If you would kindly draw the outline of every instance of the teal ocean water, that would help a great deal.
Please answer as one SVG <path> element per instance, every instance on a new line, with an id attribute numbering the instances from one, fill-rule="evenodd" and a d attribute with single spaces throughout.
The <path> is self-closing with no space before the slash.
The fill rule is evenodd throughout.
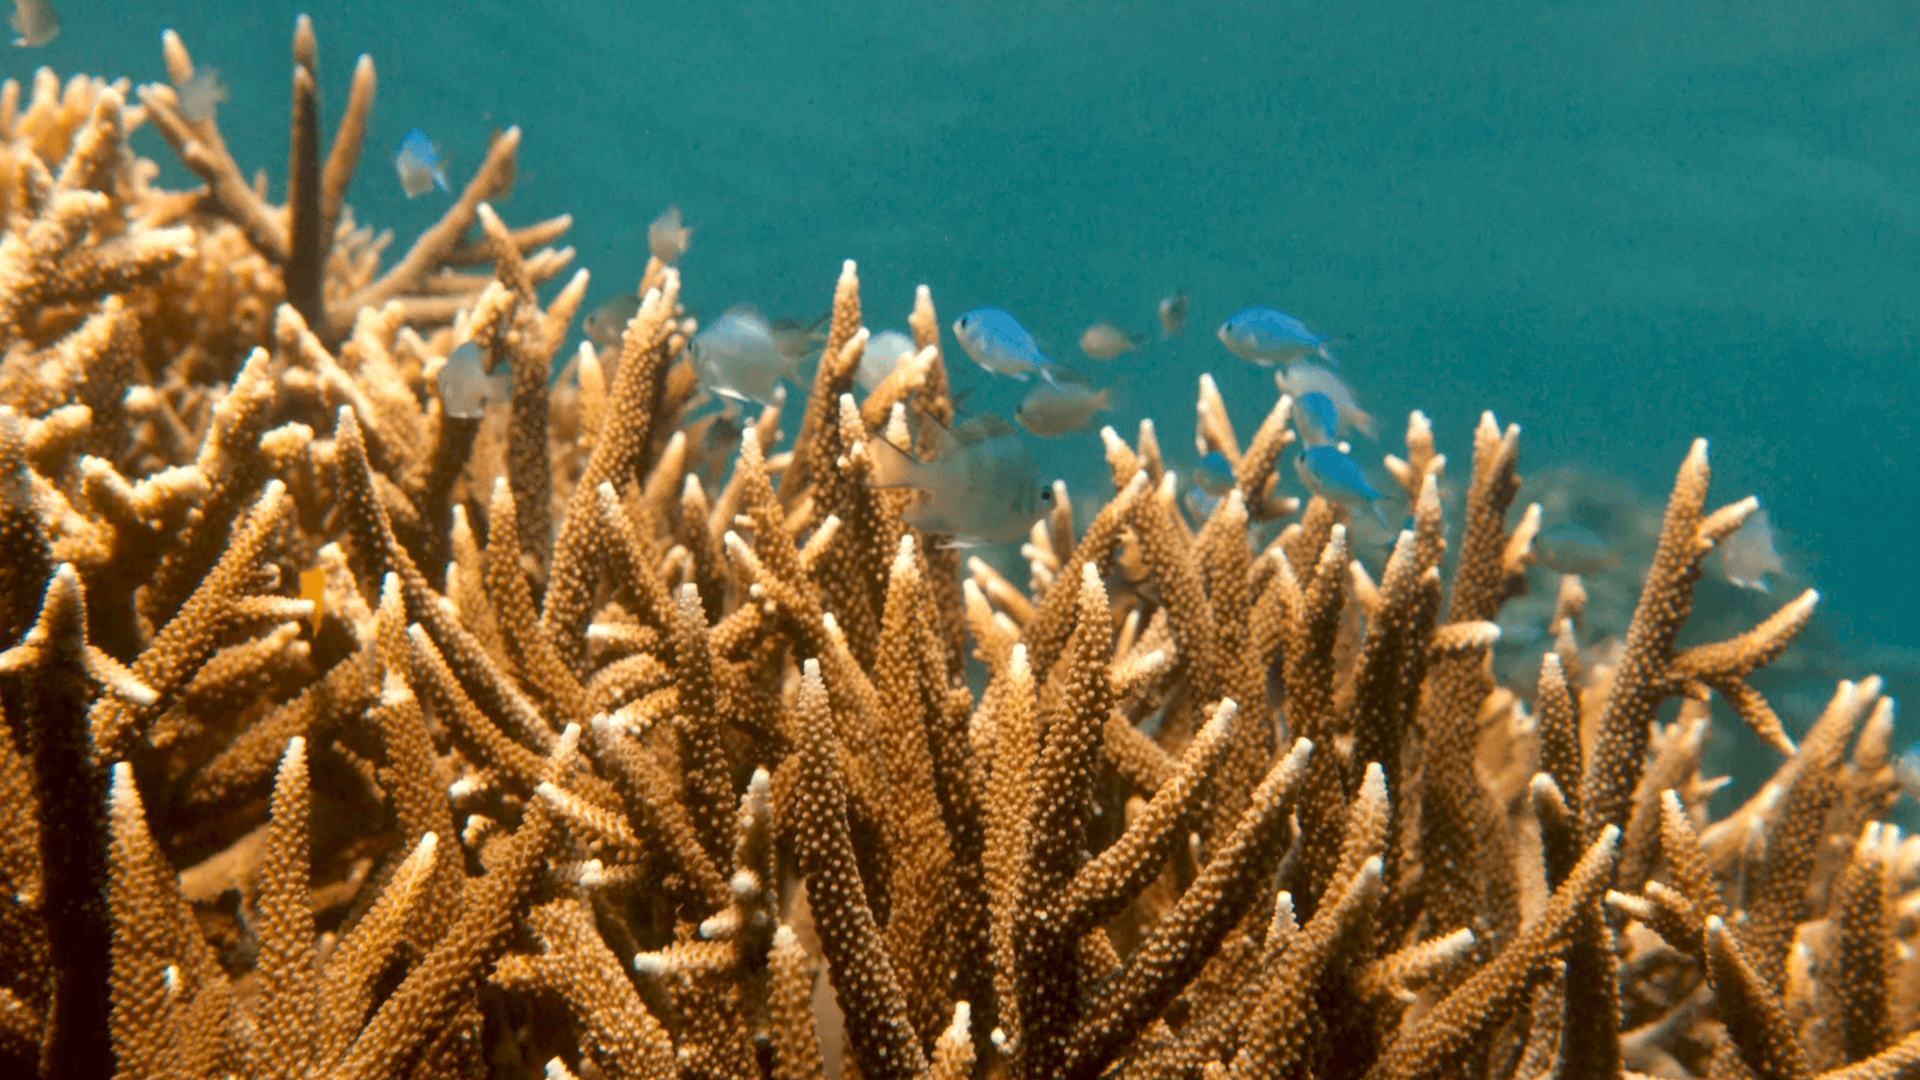
<path id="1" fill-rule="evenodd" d="M 369 148 L 350 197 L 360 220 L 396 230 L 396 252 L 442 211 L 445 195 L 402 198 L 390 150 L 413 125 L 443 142 L 456 186 L 479 160 L 495 124 L 525 130 L 518 186 L 502 210 L 513 223 L 570 211 L 579 263 L 595 274 L 589 306 L 638 280 L 649 219 L 674 203 L 696 229 L 685 265 L 688 303 L 708 320 L 736 302 L 803 319 L 823 311 L 842 258 L 859 260 L 870 327 L 903 327 L 915 284 L 928 283 L 945 321 L 978 304 L 1011 308 L 1053 353 L 1118 387 L 1117 427 L 1152 414 L 1173 457 L 1189 464 L 1194 379 L 1212 371 L 1246 434 L 1275 399 L 1270 374 L 1229 355 L 1211 335 L 1224 316 L 1249 303 L 1282 306 L 1333 338 L 1361 400 L 1382 422 L 1382 442 L 1355 447 L 1370 464 L 1398 448 L 1407 410 L 1426 410 L 1462 478 L 1480 410 L 1523 425 L 1523 473 L 1574 463 L 1660 497 L 1693 436 L 1712 440 L 1716 502 L 1758 493 L 1783 537 L 1793 575 L 1822 589 L 1821 631 L 1832 647 L 1912 684 L 1920 638 L 1920 576 L 1913 574 L 1920 243 L 1920 21 L 1901 5 L 1794 2 L 1417 4 L 1040 2 L 655 5 L 558 0 L 544 4 L 314 4 L 327 123 L 337 117 L 356 53 L 371 54 L 381 78 Z M 5 51 L 5 74 L 24 79 L 34 67 L 162 79 L 159 32 L 170 25 L 232 88 L 220 123 L 242 167 L 264 166 L 284 191 L 290 4 L 69 3 L 61 36 L 46 49 Z M 1097 366 L 1078 356 L 1079 330 L 1099 318 L 1147 329 L 1160 296 L 1189 290 L 1194 314 L 1185 336 Z M 1104 472 L 1096 433 L 1034 443 L 1044 470 L 1091 491 Z M 968 365 L 947 341 L 969 409 L 1012 413 L 1022 389 Z M 172 162 L 157 136 L 141 132 L 141 152 Z"/>

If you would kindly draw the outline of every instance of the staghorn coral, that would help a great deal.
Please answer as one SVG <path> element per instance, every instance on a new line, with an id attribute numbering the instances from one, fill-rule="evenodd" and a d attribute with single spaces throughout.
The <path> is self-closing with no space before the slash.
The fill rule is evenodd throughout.
<path id="1" fill-rule="evenodd" d="M 852 383 L 866 340 L 854 265 L 836 283 L 825 353 L 790 450 L 776 453 L 785 410 L 767 408 L 714 473 L 699 468 L 704 438 L 676 269 L 653 262 L 618 350 L 581 349 L 566 380 L 546 381 L 586 279 L 539 298 L 566 253 L 536 252 L 565 222 L 510 231 L 484 201 L 511 177 L 511 132 L 438 226 L 388 272 L 343 205 L 375 79 L 365 59 L 325 164 L 315 120 L 316 43 L 296 30 L 290 205 L 276 209 L 240 177 L 211 123 L 179 117 L 170 90 L 37 77 L 30 103 L 0 93 L 0 709 L 0 1057 L 47 1076 L 1166 1077 L 1906 1076 L 1920 1068 L 1920 844 L 1890 827 L 1892 706 L 1875 679 L 1844 683 L 1798 743 L 1747 677 L 1785 649 L 1814 606 L 1810 592 L 1728 641 L 1678 647 L 1702 561 L 1755 504 L 1708 511 L 1705 444 L 1684 461 L 1618 660 L 1578 639 L 1583 589 L 1563 581 L 1531 706 L 1493 674 L 1500 608 L 1525 585 L 1538 510 L 1517 513 L 1519 430 L 1482 419 L 1458 532 L 1441 511 L 1447 463 L 1417 412 L 1391 468 L 1414 510 L 1377 577 L 1357 559 L 1343 509 L 1279 493 L 1275 465 L 1294 437 L 1283 396 L 1243 450 L 1212 380 L 1200 379 L 1196 430 L 1234 465 L 1235 488 L 1203 522 L 1183 514 L 1150 422 L 1132 443 L 1104 432 L 1114 487 L 1079 534 L 1065 484 L 1025 547 L 1029 589 L 901 523 L 902 495 L 870 486 L 873 439 L 925 453 L 952 412 L 931 294 L 915 297 L 916 357 L 861 403 Z M 1709 695 L 1721 695 L 1785 760 L 1749 802 L 1712 821 L 1700 765 Z M 432 376 L 460 339 L 513 371 L 512 401 L 475 421 L 442 414 Z M 124 134 L 151 121 L 207 187 L 163 192 Z M 176 83 L 193 67 L 171 35 L 165 53 Z"/>

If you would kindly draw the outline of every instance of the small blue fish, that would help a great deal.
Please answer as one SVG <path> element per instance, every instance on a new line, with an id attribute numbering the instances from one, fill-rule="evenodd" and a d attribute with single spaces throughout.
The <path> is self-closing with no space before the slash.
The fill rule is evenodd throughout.
<path id="1" fill-rule="evenodd" d="M 1330 444 L 1334 442 L 1338 430 L 1339 414 L 1337 405 L 1327 394 L 1317 391 L 1309 391 L 1298 398 L 1295 404 L 1295 422 L 1303 445 L 1310 447 Z"/>
<path id="2" fill-rule="evenodd" d="M 455 348 L 437 373 L 436 386 L 445 416 L 470 420 L 481 417 L 488 403 L 503 403 L 511 400 L 511 372 L 504 363 L 499 370 L 489 375 L 484 369 L 484 362 L 479 347 L 469 339 Z"/>
<path id="3" fill-rule="evenodd" d="M 1056 381 L 1049 368 L 1056 362 L 1043 354 L 1033 336 L 1006 310 L 983 306 L 964 313 L 954 323 L 952 328 L 964 351 L 983 369 L 1025 381 L 1036 371 L 1050 383 Z"/>
<path id="4" fill-rule="evenodd" d="M 1202 458 L 1193 470 L 1192 477 L 1196 485 L 1211 496 L 1222 496 L 1234 486 L 1235 480 L 1233 467 L 1221 451 L 1212 451 Z"/>
<path id="5" fill-rule="evenodd" d="M 394 161 L 402 188 L 409 199 L 426 192 L 437 186 L 443 191 L 450 191 L 443 170 L 439 146 L 421 129 L 416 127 L 409 130 L 397 148 Z"/>
<path id="6" fill-rule="evenodd" d="M 974 418 L 943 434 L 938 458 L 923 462 L 878 437 L 868 444 L 875 461 L 874 486 L 914 488 L 921 494 L 902 515 L 908 523 L 931 532 L 954 534 L 992 542 L 1020 540 L 1043 512 L 1042 500 L 1051 499 L 1051 491 L 1042 488 L 1038 466 L 1030 450 L 1005 420 L 991 415 Z"/>
<path id="7" fill-rule="evenodd" d="M 1351 507 L 1368 506 L 1384 528 L 1391 528 L 1380 505 L 1384 497 L 1368 480 L 1362 467 L 1353 457 L 1335 447 L 1323 445 L 1306 448 L 1296 459 L 1296 469 L 1303 483 L 1317 496 Z"/>
<path id="8" fill-rule="evenodd" d="M 1620 554 L 1586 526 L 1577 522 L 1564 522 L 1540 530 L 1531 544 L 1537 562 L 1546 568 L 1565 574 L 1596 574 L 1612 569 L 1620 563 Z"/>
<path id="9" fill-rule="evenodd" d="M 1229 350 L 1246 360 L 1265 366 L 1297 360 L 1310 353 L 1316 354 L 1330 365 L 1338 369 L 1338 362 L 1327 347 L 1326 340 L 1295 317 L 1270 307 L 1256 306 L 1243 309 L 1232 316 L 1217 331 L 1218 338 Z"/>

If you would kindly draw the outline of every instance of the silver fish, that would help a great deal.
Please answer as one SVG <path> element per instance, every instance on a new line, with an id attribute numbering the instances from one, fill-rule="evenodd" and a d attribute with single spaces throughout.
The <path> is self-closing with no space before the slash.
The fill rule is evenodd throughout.
<path id="1" fill-rule="evenodd" d="M 229 100 L 228 89 L 217 69 L 209 67 L 198 67 L 192 76 L 177 88 L 180 115 L 189 120 L 198 121 L 215 119 L 218 105 Z"/>
<path id="2" fill-rule="evenodd" d="M 1909 798 L 1920 801 L 1920 744 L 1910 747 L 1900 755 L 1895 765 L 1895 777 L 1901 788 Z"/>
<path id="3" fill-rule="evenodd" d="M 440 397 L 444 414 L 451 418 L 472 419 L 483 416 L 488 403 L 505 403 L 511 399 L 511 373 L 505 365 L 491 375 L 486 372 L 480 349 L 472 340 L 464 341 L 450 353 L 436 375 L 436 389 Z"/>
<path id="4" fill-rule="evenodd" d="M 1755 510 L 1735 532 L 1720 542 L 1719 547 L 1726 576 L 1729 582 L 1739 587 L 1764 592 L 1771 591 L 1766 577 L 1772 573 L 1783 573 L 1786 568 L 1775 546 L 1775 538 L 1767 511 L 1763 508 Z"/>
<path id="5" fill-rule="evenodd" d="M 1107 322 L 1089 325 L 1079 338 L 1079 347 L 1084 354 L 1094 360 L 1109 360 L 1125 352 L 1138 350 L 1143 338 Z"/>
<path id="6" fill-rule="evenodd" d="M 856 383 L 864 390 L 871 391 L 889 376 L 901 360 L 917 352 L 914 341 L 909 335 L 896 330 L 883 330 L 869 338 L 855 376 Z"/>
<path id="7" fill-rule="evenodd" d="M 11 27 L 18 35 L 12 42 L 17 47 L 43 47 L 52 41 L 58 34 L 61 27 L 60 20 L 48 0 L 15 0 L 15 10 L 11 20 Z"/>
<path id="8" fill-rule="evenodd" d="M 1548 569 L 1565 574 L 1597 574 L 1611 569 L 1620 564 L 1621 555 L 1587 527 L 1577 522 L 1563 522 L 1543 529 L 1535 537 L 1532 546 L 1537 563 Z"/>
<path id="9" fill-rule="evenodd" d="M 1162 299 L 1158 305 L 1158 313 L 1162 334 L 1162 340 L 1167 340 L 1179 335 L 1184 328 L 1189 313 L 1189 304 L 1188 295 L 1185 290 L 1181 290 Z"/>
<path id="10" fill-rule="evenodd" d="M 699 331 L 689 346 L 695 372 L 704 386 L 720 396 L 774 405 L 781 378 L 797 380 L 797 362 L 779 351 L 770 324 L 754 308 L 742 306 L 730 309 L 709 326 Z"/>
<path id="11" fill-rule="evenodd" d="M 1377 439 L 1377 423 L 1371 415 L 1359 407 L 1352 391 L 1340 377 L 1329 369 L 1314 363 L 1301 361 L 1287 364 L 1282 373 L 1276 373 L 1276 383 L 1280 389 L 1297 399 L 1310 392 L 1321 392 L 1334 403 L 1341 425 L 1359 431 L 1369 439 Z"/>
<path id="12" fill-rule="evenodd" d="M 825 343 L 827 335 L 821 328 L 831 316 L 830 310 L 809 323 L 802 323 L 798 319 L 786 318 L 775 320 L 770 326 L 776 350 L 798 364 L 817 352 L 817 347 Z"/>
<path id="13" fill-rule="evenodd" d="M 510 154 L 505 156 L 503 169 L 496 174 L 497 186 L 490 198 L 497 200 L 504 199 L 511 194 L 517 175 L 517 156 Z M 496 143 L 505 136 L 505 132 L 496 125 L 489 134 L 488 154 L 492 156 Z"/>
<path id="14" fill-rule="evenodd" d="M 724 409 L 688 423 L 684 428 L 690 445 L 689 470 L 701 476 L 707 484 L 716 485 L 726 476 L 728 466 L 740 444 L 745 429 L 736 403 L 729 402 Z"/>
<path id="15" fill-rule="evenodd" d="M 588 338 L 603 349 L 619 350 L 626 326 L 640 308 L 640 299 L 635 295 L 629 293 L 615 296 L 596 306 L 583 320 L 583 331 Z"/>
<path id="16" fill-rule="evenodd" d="M 1079 430 L 1087 425 L 1097 413 L 1108 409 L 1111 402 L 1111 388 L 1095 391 L 1084 385 L 1061 379 L 1057 385 L 1042 383 L 1026 396 L 1015 413 L 1018 423 L 1032 433 L 1044 437 L 1051 437 Z"/>
<path id="17" fill-rule="evenodd" d="M 681 212 L 677 206 L 670 206 L 649 224 L 648 231 L 648 244 L 650 253 L 664 264 L 673 265 L 690 247 L 691 227 L 683 226 Z"/>
<path id="18" fill-rule="evenodd" d="M 971 537 L 990 542 L 1010 542 L 1024 537 L 1043 511 L 1043 499 L 1051 498 L 1050 490 L 1043 493 L 1038 466 L 1031 452 L 1003 418 L 988 415 L 974 418 L 945 433 L 938 458 L 923 462 L 877 437 L 868 444 L 876 462 L 875 486 L 914 488 L 921 494 L 905 511 L 905 521 L 927 531 Z"/>

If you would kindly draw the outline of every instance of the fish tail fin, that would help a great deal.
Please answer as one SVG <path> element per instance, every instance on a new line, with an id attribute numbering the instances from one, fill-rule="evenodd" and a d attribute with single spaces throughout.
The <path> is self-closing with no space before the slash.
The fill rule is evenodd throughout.
<path id="1" fill-rule="evenodd" d="M 1356 406 L 1341 412 L 1341 418 L 1345 420 L 1356 430 L 1372 441 L 1378 441 L 1378 423 L 1372 415 Z"/>
<path id="2" fill-rule="evenodd" d="M 496 403 L 509 403 L 512 398 L 512 370 L 503 364 L 501 369 L 485 376 L 483 384 L 487 400 Z"/>
<path id="3" fill-rule="evenodd" d="M 873 476 L 873 486 L 884 488 L 917 487 L 916 480 L 925 465 L 917 459 L 895 446 L 883 436 L 876 435 L 867 441 L 869 453 L 874 463 Z"/>
<path id="4" fill-rule="evenodd" d="M 798 356 L 787 358 L 782 374 L 804 393 L 810 391 L 818 371 L 818 365 L 824 358 L 821 350 L 815 349 Z"/>

